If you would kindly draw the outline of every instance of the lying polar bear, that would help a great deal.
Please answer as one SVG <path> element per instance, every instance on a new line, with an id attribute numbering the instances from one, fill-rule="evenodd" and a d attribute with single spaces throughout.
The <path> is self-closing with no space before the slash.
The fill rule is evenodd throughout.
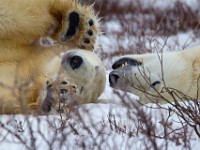
<path id="1" fill-rule="evenodd" d="M 104 89 L 105 83 L 105 70 L 100 60 L 92 51 L 95 45 L 96 37 L 99 33 L 98 19 L 93 10 L 92 6 L 83 5 L 77 0 L 1 0 L 0 3 L 0 114 L 29 113 L 42 114 L 44 113 L 63 112 L 65 108 L 74 104 L 79 104 L 92 102 L 96 101 Z M 47 37 L 51 39 L 49 44 L 45 44 L 48 40 L 40 40 Z M 80 49 L 86 49 L 81 51 Z"/>
<path id="2" fill-rule="evenodd" d="M 154 102 L 163 103 L 171 101 L 189 99 L 199 99 L 199 90 L 200 68 L 200 47 L 197 47 L 189 49 L 183 51 L 171 52 L 159 54 L 155 53 L 151 54 L 133 55 L 127 55 L 123 56 L 114 62 L 112 66 L 114 70 L 109 74 L 109 78 L 110 86 L 116 89 L 120 89 L 124 91 L 130 92 L 138 95 L 142 103 L 147 103 Z"/>
<path id="3" fill-rule="evenodd" d="M 41 96 L 45 90 L 47 92 L 44 93 L 44 97 L 40 97 L 39 105 L 38 107 L 36 103 L 36 108 L 40 108 L 42 105 L 42 112 L 50 114 L 62 113 L 66 113 L 67 109 L 72 106 L 82 104 L 96 102 L 98 98 L 102 93 L 105 87 L 106 76 L 106 72 L 104 67 L 100 59 L 94 53 L 89 51 L 81 50 L 76 49 L 66 52 L 62 58 L 58 57 L 53 59 L 51 66 L 51 72 L 57 69 L 56 63 L 60 66 L 59 72 L 55 73 L 55 78 L 50 78 L 52 79 L 47 81 L 47 85 L 43 91 L 41 91 Z"/>

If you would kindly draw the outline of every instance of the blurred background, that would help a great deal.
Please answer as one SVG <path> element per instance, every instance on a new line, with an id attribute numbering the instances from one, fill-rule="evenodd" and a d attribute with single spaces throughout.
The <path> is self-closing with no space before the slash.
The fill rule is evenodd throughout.
<path id="1" fill-rule="evenodd" d="M 95 10 L 101 19 L 101 27 L 103 34 L 99 38 L 98 43 L 100 47 L 95 50 L 106 64 L 107 60 L 109 63 L 105 65 L 110 68 L 110 61 L 112 62 L 115 57 L 120 56 L 126 54 L 139 54 L 158 51 L 160 52 L 165 51 L 172 51 L 185 49 L 185 48 L 194 46 L 199 44 L 200 28 L 199 22 L 200 20 L 200 1 L 196 0 L 172 0 L 168 1 L 158 0 L 125 0 L 121 1 L 115 0 L 84 0 L 85 3 L 91 3 L 95 2 Z"/>

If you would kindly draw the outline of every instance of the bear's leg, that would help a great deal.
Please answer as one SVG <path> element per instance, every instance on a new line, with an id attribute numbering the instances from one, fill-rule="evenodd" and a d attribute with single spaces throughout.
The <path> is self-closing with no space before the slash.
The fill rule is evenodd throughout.
<path id="1" fill-rule="evenodd" d="M 94 14 L 91 6 L 83 6 L 75 0 L 39 0 L 41 1 L 33 0 L 0 0 L 0 44 L 2 45 L 8 42 L 7 46 L 8 45 L 12 46 L 27 45 L 34 44 L 41 37 L 50 36 L 61 44 L 66 45 L 70 47 L 78 47 L 91 50 L 93 47 L 96 39 L 96 35 L 98 32 L 98 22 L 97 18 Z"/>
<path id="2" fill-rule="evenodd" d="M 80 2 L 68 0 L 70 1 L 66 1 L 66 3 L 61 6 L 55 1 L 56 4 L 53 4 L 51 9 L 52 11 L 51 13 L 57 18 L 61 18 L 61 20 L 58 26 L 57 30 L 52 36 L 53 38 L 61 44 L 66 45 L 70 48 L 78 48 L 76 47 L 83 49 L 92 50 L 94 47 L 96 41 L 96 37 L 99 32 L 98 18 L 95 15 L 92 6 L 83 6 L 79 3 Z M 63 6 L 67 5 L 71 7 L 65 8 Z M 60 9 L 63 11 L 59 14 Z"/>
<path id="3" fill-rule="evenodd" d="M 74 84 L 69 82 L 69 81 L 57 79 L 56 81 L 50 79 L 50 80 L 47 81 L 46 91 L 46 95 L 42 101 L 41 104 L 41 111 L 46 114 L 51 113 L 68 113 L 68 112 L 74 105 L 78 103 L 77 99 L 80 92 L 79 88 Z"/>

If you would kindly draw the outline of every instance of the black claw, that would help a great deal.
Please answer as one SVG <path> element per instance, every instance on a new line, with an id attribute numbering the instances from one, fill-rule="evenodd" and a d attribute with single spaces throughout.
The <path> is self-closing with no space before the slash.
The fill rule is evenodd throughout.
<path id="1" fill-rule="evenodd" d="M 64 113 L 64 109 L 62 108 L 60 108 L 56 110 L 58 111 L 56 112 L 60 113 Z"/>
<path id="2" fill-rule="evenodd" d="M 46 81 L 47 89 L 49 89 L 53 87 L 53 85 L 49 82 L 51 81 Z"/>
<path id="3" fill-rule="evenodd" d="M 80 19 L 79 14 L 76 12 L 71 12 L 69 15 L 69 27 L 65 36 L 61 38 L 63 39 L 61 39 L 64 43 L 65 40 L 69 39 L 75 34 L 77 29 L 79 25 Z"/>
<path id="4" fill-rule="evenodd" d="M 80 49 L 85 49 L 87 48 L 83 45 L 79 46 Z"/>
<path id="5" fill-rule="evenodd" d="M 85 38 L 84 41 L 84 43 L 89 44 L 90 42 L 91 41 L 87 38 Z"/>
<path id="6" fill-rule="evenodd" d="M 93 26 L 94 25 L 94 21 L 92 20 L 91 20 L 88 22 L 90 26 Z"/>
<path id="7" fill-rule="evenodd" d="M 93 31 L 92 30 L 88 30 L 87 33 L 90 37 L 91 36 L 93 35 Z"/>
<path id="8" fill-rule="evenodd" d="M 65 94 L 69 91 L 67 89 L 60 89 L 60 94 Z"/>
<path id="9" fill-rule="evenodd" d="M 62 98 L 60 101 L 60 103 L 65 103 L 67 100 L 67 98 Z"/>
<path id="10" fill-rule="evenodd" d="M 65 85 L 69 83 L 65 81 L 63 81 L 62 80 L 61 84 Z"/>

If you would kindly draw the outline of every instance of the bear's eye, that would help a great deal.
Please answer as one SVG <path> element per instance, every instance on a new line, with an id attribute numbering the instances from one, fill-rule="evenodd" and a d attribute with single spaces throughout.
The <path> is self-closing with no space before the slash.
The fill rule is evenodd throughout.
<path id="1" fill-rule="evenodd" d="M 155 86 L 160 84 L 162 82 L 158 81 L 153 82 L 150 86 L 153 88 L 155 88 Z"/>

